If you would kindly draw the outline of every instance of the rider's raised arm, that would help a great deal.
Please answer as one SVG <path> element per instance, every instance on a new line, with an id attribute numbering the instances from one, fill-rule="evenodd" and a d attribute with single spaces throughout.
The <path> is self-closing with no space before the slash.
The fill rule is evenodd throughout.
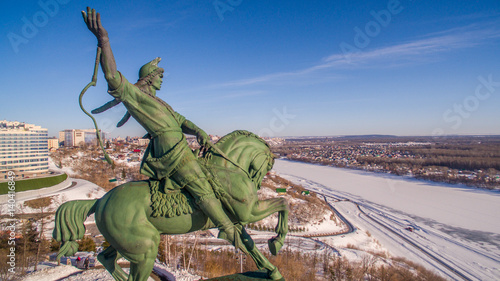
<path id="1" fill-rule="evenodd" d="M 109 87 L 112 90 L 117 88 L 120 86 L 121 78 L 118 72 L 113 54 L 110 46 L 109 39 L 107 31 L 103 28 L 101 23 L 100 14 L 95 11 L 95 9 L 91 9 L 87 6 L 87 12 L 82 11 L 82 15 L 85 22 L 88 28 L 96 37 L 98 41 L 98 46 L 101 47 L 101 59 L 100 63 Z"/>

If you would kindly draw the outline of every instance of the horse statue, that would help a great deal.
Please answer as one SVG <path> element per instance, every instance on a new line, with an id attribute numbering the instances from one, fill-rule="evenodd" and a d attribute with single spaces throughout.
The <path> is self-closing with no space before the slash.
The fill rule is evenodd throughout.
<path id="1" fill-rule="evenodd" d="M 82 239 L 85 232 L 84 222 L 89 215 L 94 214 L 98 229 L 111 245 L 96 257 L 116 280 L 147 280 L 153 268 L 157 255 L 161 235 L 183 234 L 216 227 L 208 217 L 199 209 L 190 194 L 170 180 L 155 181 L 155 180 L 129 182 L 116 187 L 99 199 L 70 201 L 63 204 L 57 209 L 53 234 L 54 239 L 62 243 L 57 258 L 74 255 L 78 248 L 77 240 Z M 210 175 L 211 180 L 218 181 L 223 189 L 214 191 L 224 206 L 227 214 L 239 231 L 243 245 L 237 245 L 241 250 L 250 255 L 259 269 L 265 269 L 270 279 L 277 280 L 282 278 L 277 268 L 267 260 L 257 248 L 251 237 L 245 230 L 244 225 L 256 222 L 278 211 L 278 222 L 276 228 L 277 236 L 268 241 L 270 252 L 275 256 L 283 245 L 288 229 L 288 206 L 286 200 L 282 197 L 263 200 L 258 200 L 257 192 L 264 177 L 274 164 L 274 157 L 267 143 L 259 137 L 247 131 L 235 131 L 220 139 L 214 146 L 197 159 Z M 116 262 L 121 256 L 130 261 L 130 274 L 126 274 Z"/>

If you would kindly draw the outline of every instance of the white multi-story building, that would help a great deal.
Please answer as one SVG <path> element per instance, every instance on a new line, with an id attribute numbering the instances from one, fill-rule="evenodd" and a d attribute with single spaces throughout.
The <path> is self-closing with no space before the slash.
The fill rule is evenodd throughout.
<path id="1" fill-rule="evenodd" d="M 58 149 L 59 147 L 59 142 L 58 138 L 54 138 L 56 137 L 52 138 L 48 138 L 48 149 L 50 150 L 54 149 Z"/>
<path id="2" fill-rule="evenodd" d="M 6 180 L 8 171 L 13 171 L 18 178 L 31 177 L 48 173 L 49 169 L 48 162 L 48 130 L 35 125 L 15 121 L 13 122 L 4 120 L 0 122 L 0 180 Z"/>
<path id="3" fill-rule="evenodd" d="M 96 144 L 96 130 L 94 129 L 68 129 L 63 131 L 64 133 L 64 146 L 68 146 L 72 147 L 75 146 L 79 146 L 86 143 L 91 143 Z M 101 137 L 104 142 L 105 139 L 105 133 L 104 133 L 100 130 L 99 130 Z"/>
<path id="4" fill-rule="evenodd" d="M 63 131 L 59 131 L 59 133 L 58 140 L 60 144 L 63 143 L 64 143 L 65 137 L 65 132 Z"/>
<path id="5" fill-rule="evenodd" d="M 149 144 L 150 140 L 151 139 L 138 138 L 137 141 L 137 145 L 142 146 L 147 146 Z"/>

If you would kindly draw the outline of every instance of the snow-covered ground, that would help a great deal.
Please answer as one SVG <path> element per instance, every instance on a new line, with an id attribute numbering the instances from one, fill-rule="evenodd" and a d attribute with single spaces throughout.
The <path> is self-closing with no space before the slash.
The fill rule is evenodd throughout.
<path id="1" fill-rule="evenodd" d="M 50 159 L 49 164 L 49 171 L 64 172 L 68 173 L 68 177 L 67 181 L 71 183 L 69 186 L 61 186 L 61 189 L 55 190 L 51 190 L 51 188 L 41 189 L 29 196 L 30 191 L 23 192 L 23 197 L 16 197 L 16 214 L 27 214 L 40 212 L 40 210 L 28 207 L 25 203 L 27 201 L 44 197 L 52 197 L 52 204 L 44 209 L 45 213 L 55 212 L 58 207 L 64 202 L 72 200 L 77 200 L 94 199 L 102 197 L 106 193 L 104 189 L 88 181 L 81 179 L 70 178 L 71 169 L 67 168 L 59 169 Z M 53 220 L 53 216 L 49 217 L 50 222 L 45 225 L 44 233 L 47 237 L 51 237 L 52 230 L 54 226 Z M 9 208 L 8 204 L 0 204 L 0 214 L 5 214 L 8 212 Z M 94 221 L 93 215 L 87 219 L 86 223 L 90 223 Z"/>
<path id="2" fill-rule="evenodd" d="M 16 200 L 16 214 L 40 212 L 36 209 L 32 209 L 23 203 L 30 200 L 37 199 L 43 197 L 53 197 L 53 202 L 50 206 L 45 209 L 45 212 L 55 211 L 60 204 L 67 201 L 72 200 L 79 200 L 100 198 L 106 193 L 104 189 L 88 181 L 80 179 L 68 178 L 73 183 L 70 186 L 61 190 L 48 192 L 41 195 L 39 194 L 29 197 L 24 198 L 20 200 Z M 8 209 L 8 204 L 1 204 L 0 209 L 2 214 L 6 213 Z"/>
<path id="3" fill-rule="evenodd" d="M 471 280 L 500 280 L 500 193 L 470 188 L 459 185 L 441 184 L 383 174 L 378 174 L 281 160 L 277 160 L 274 169 L 278 175 L 326 196 L 329 203 L 354 225 L 355 231 L 349 234 L 317 238 L 304 238 L 296 236 L 301 234 L 289 233 L 285 246 L 304 252 L 333 255 L 340 255 L 352 261 L 361 261 L 371 255 L 366 252 L 385 254 L 394 257 L 404 257 L 428 268 L 451 280 L 463 280 L 458 275 L 411 244 L 417 245 L 450 267 L 454 268 Z M 95 270 L 84 272 L 72 266 L 53 266 L 47 265 L 45 269 L 28 276 L 26 280 L 112 280 L 104 270 Z M 76 185 L 47 196 L 55 196 L 57 203 L 69 200 L 99 198 L 105 194 L 104 190 L 92 183 L 77 179 L 71 179 Z M 158 264 L 155 269 L 169 276 L 171 280 L 199 280 L 197 276 Z M 248 230 L 261 250 L 267 250 L 267 240 L 275 234 L 270 232 Z M 339 230 L 339 225 L 330 223 L 316 226 L 314 223 L 307 226 L 312 234 Z M 215 238 L 205 238 L 214 240 L 213 248 L 230 247 L 219 244 Z M 35 211 L 23 206 L 21 211 L 27 213 Z M 272 219 L 268 222 L 274 225 L 276 221 Z M 409 226 L 413 231 L 406 230 Z M 93 216 L 86 221 L 92 221 Z M 22 202 L 18 202 L 21 208 Z"/>
<path id="4" fill-rule="evenodd" d="M 332 210 L 327 209 L 325 210 L 317 210 L 320 215 L 316 215 L 314 220 L 310 222 L 310 219 L 305 223 L 294 221 L 293 220 L 290 215 L 288 224 L 290 229 L 300 227 L 304 229 L 301 232 L 289 231 L 289 235 L 308 236 L 319 236 L 334 233 L 339 233 L 345 231 L 347 227 L 335 216 Z M 267 226 L 270 229 L 274 229 L 278 222 L 278 217 L 276 213 L 258 222 L 258 224 Z M 276 197 L 277 195 L 276 191 L 266 187 L 263 187 L 258 191 L 260 200 Z M 287 201 L 289 205 L 307 205 L 308 202 L 302 199 L 296 198 L 288 194 L 282 195 Z M 306 213 L 310 209 L 308 208 L 301 211 L 302 213 Z M 279 186 L 282 187 L 286 188 L 286 186 Z"/>
<path id="5" fill-rule="evenodd" d="M 353 224 L 357 231 L 342 237 L 329 237 L 321 240 L 335 247 L 343 247 L 349 243 L 356 245 L 361 244 L 356 237 L 361 232 L 369 233 L 368 237 L 374 237 L 380 244 L 380 251 L 386 251 L 392 256 L 405 257 L 439 273 L 445 278 L 459 280 L 463 279 L 440 263 L 436 259 L 453 268 L 470 280 L 500 280 L 500 193 L 496 192 L 471 188 L 460 185 L 443 184 L 383 174 L 378 174 L 282 160 L 277 160 L 274 167 L 276 173 L 287 179 L 300 184 L 309 189 L 325 195 L 333 206 Z M 417 249 L 412 243 L 422 248 L 434 258 Z M 406 230 L 410 226 L 413 231 Z M 368 218 L 362 211 L 372 218 Z"/>
<path id="6" fill-rule="evenodd" d="M 21 280 L 26 281 L 50 281 L 57 280 L 80 281 L 110 281 L 114 280 L 110 274 L 104 269 L 94 269 L 86 271 L 70 265 L 58 265 L 54 262 L 44 262 L 39 264 L 37 271 L 29 274 Z M 46 211 L 55 211 L 62 202 L 73 200 L 80 200 L 100 198 L 106 193 L 104 189 L 86 180 L 69 178 L 74 183 L 71 187 L 55 192 L 50 192 L 43 195 L 44 197 L 49 196 L 54 198 L 52 205 L 48 207 Z M 189 281 L 200 280 L 201 276 L 193 275 L 188 272 L 169 267 L 163 264 L 157 263 L 155 266 L 155 271 L 165 276 L 172 281 Z M 25 201 L 39 198 L 40 196 L 16 201 L 17 209 L 17 213 L 26 213 L 39 212 L 35 210 L 23 205 Z M 54 226 L 53 220 L 46 224 L 44 233 L 46 237 L 50 237 Z M 84 224 L 95 223 L 94 215 L 91 215 Z M 3 213 L 8 209 L 5 203 L 0 206 Z M 128 272 L 128 268 L 124 268 L 124 271 Z M 57 169 L 56 166 L 51 168 Z M 63 257 L 62 262 L 65 262 Z M 149 280 L 154 280 L 150 277 Z"/>
<path id="7" fill-rule="evenodd" d="M 39 265 L 40 269 L 35 272 L 32 272 L 20 280 L 25 281 L 52 281 L 56 280 L 75 281 L 114 281 L 113 277 L 104 268 L 100 268 L 87 270 L 78 269 L 77 267 L 69 265 L 58 265 L 53 262 L 46 262 Z M 182 270 L 177 270 L 160 263 L 156 263 L 153 271 L 170 281 L 191 281 L 200 280 L 201 277 Z M 129 273 L 129 268 L 123 268 L 125 272 Z M 153 278 L 149 277 L 147 281 L 153 281 Z"/>

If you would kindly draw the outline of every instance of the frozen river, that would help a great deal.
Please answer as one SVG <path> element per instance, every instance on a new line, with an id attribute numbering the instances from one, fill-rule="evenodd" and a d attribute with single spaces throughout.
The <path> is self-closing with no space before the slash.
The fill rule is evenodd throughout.
<path id="1" fill-rule="evenodd" d="M 418 220 L 442 224 L 452 228 L 462 228 L 475 231 L 494 233 L 500 235 L 500 193 L 472 188 L 461 185 L 455 185 L 418 180 L 385 174 L 374 173 L 282 160 L 277 160 L 273 169 L 279 174 L 291 175 L 320 184 L 324 188 L 346 194 L 350 198 L 355 198 L 359 203 L 368 202 L 386 207 L 410 216 Z"/>
<path id="2" fill-rule="evenodd" d="M 451 280 L 500 280 L 500 193 L 463 186 L 432 182 L 383 174 L 360 171 L 282 160 L 277 160 L 274 167 L 277 174 L 289 180 L 301 184 L 306 188 L 327 196 L 333 204 L 355 227 L 371 233 L 394 256 L 403 256 L 439 273 Z M 410 226 L 414 231 L 405 230 Z M 367 215 L 379 222 L 375 223 Z M 408 242 L 413 243 L 416 247 L 410 246 Z M 361 209 L 367 214 L 362 214 Z"/>

